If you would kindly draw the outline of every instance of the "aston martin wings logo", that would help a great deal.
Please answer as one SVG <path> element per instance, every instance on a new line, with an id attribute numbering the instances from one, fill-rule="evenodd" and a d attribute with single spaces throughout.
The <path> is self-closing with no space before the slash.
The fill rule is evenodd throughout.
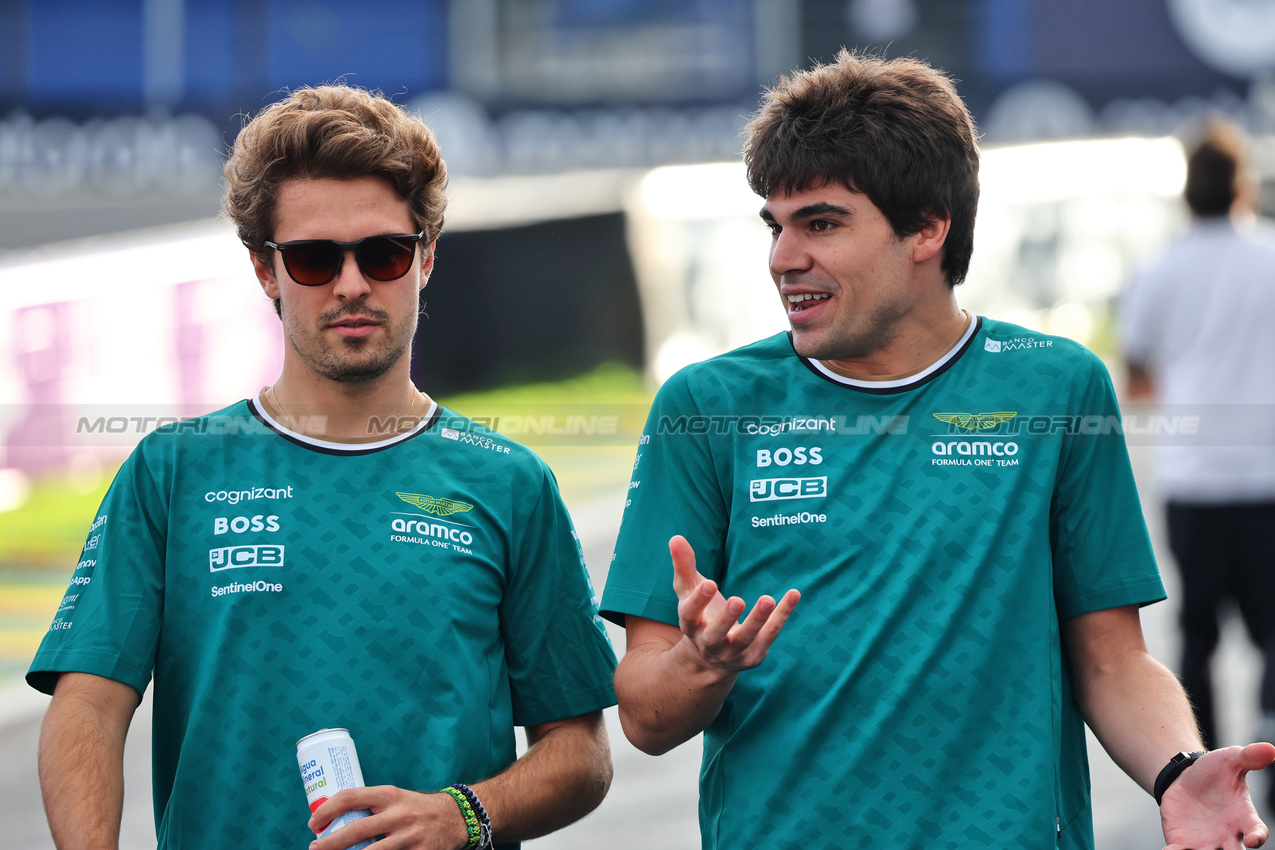
<path id="1" fill-rule="evenodd" d="M 1016 417 L 1017 412 L 1003 412 L 971 413 L 933 413 L 936 418 L 959 429 L 970 430 L 987 430 L 995 427 Z"/>
<path id="2" fill-rule="evenodd" d="M 468 512 L 473 508 L 472 504 L 445 498 L 437 498 L 426 495 L 397 492 L 397 496 L 404 501 L 429 513 L 439 516 L 448 516 L 458 513 Z"/>

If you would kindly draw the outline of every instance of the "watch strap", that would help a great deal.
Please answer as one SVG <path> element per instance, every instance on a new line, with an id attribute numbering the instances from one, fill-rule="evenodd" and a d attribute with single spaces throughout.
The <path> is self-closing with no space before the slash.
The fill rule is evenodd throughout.
<path id="1" fill-rule="evenodd" d="M 1160 805 L 1164 794 L 1171 785 L 1183 771 L 1201 757 L 1205 755 L 1208 751 L 1197 751 L 1195 752 L 1180 752 L 1173 757 L 1160 772 L 1155 781 L 1153 789 L 1153 795 L 1157 804 Z"/>

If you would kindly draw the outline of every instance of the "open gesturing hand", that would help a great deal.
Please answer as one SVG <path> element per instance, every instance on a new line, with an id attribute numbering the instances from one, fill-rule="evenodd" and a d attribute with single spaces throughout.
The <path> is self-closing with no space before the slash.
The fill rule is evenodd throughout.
<path id="1" fill-rule="evenodd" d="M 1275 747 L 1268 743 L 1255 743 L 1245 747 L 1230 747 L 1210 752 L 1186 769 L 1164 793 L 1161 805 L 1161 819 L 1168 850 L 1237 850 L 1262 846 L 1270 834 L 1252 804 L 1246 778 L 1248 772 L 1265 768 L 1275 760 Z"/>
<path id="2" fill-rule="evenodd" d="M 800 592 L 794 589 L 787 591 L 778 603 L 770 596 L 761 596 L 747 617 L 740 623 L 739 618 L 746 608 L 745 601 L 737 597 L 725 599 L 715 583 L 696 571 L 694 552 L 685 538 L 679 535 L 670 540 L 669 546 L 674 568 L 674 589 L 679 599 L 678 610 L 680 630 L 693 648 L 701 666 L 729 673 L 736 673 L 760 664 L 800 599 Z"/>

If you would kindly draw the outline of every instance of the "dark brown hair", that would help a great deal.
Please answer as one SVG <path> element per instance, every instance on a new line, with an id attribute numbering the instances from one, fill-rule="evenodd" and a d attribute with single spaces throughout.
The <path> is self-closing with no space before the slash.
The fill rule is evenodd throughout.
<path id="1" fill-rule="evenodd" d="M 964 281 L 972 255 L 974 222 L 979 192 L 977 134 L 971 116 L 947 75 L 914 58 L 889 60 L 842 50 L 832 64 L 820 64 L 782 79 L 764 95 L 762 106 L 747 125 L 744 155 L 750 187 L 761 196 L 802 191 L 835 182 L 865 195 L 880 209 L 899 238 L 919 232 L 935 215 L 950 214 L 951 223 L 944 247 L 942 266 L 952 287 Z"/>
<path id="2" fill-rule="evenodd" d="M 1204 138 L 1188 152 L 1186 185 L 1184 193 L 1186 201 L 1196 215 L 1202 217 L 1219 217 L 1228 215 L 1236 199 L 1241 170 L 1246 163 L 1246 140 L 1241 130 L 1232 123 L 1215 120 L 1206 125 Z"/>
<path id="3" fill-rule="evenodd" d="M 373 176 L 385 179 L 406 202 L 419 230 L 425 231 L 425 244 L 434 241 L 443 227 L 447 174 L 435 137 L 423 121 L 377 93 L 344 84 L 301 88 L 283 100 L 266 107 L 240 131 L 223 171 L 228 185 L 222 211 L 235 224 L 240 241 L 250 250 L 269 259 L 272 250 L 263 244 L 273 238 L 277 197 L 281 184 L 291 178 L 324 178 L 351 179 Z"/>

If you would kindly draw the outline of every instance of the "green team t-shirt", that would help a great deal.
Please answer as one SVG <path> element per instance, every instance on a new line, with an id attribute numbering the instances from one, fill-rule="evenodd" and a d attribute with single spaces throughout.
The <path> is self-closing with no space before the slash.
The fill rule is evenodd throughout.
<path id="1" fill-rule="evenodd" d="M 436 406 L 412 433 L 376 444 L 333 444 L 283 433 L 250 401 L 149 434 L 118 473 L 94 522 L 68 591 L 27 675 L 30 685 L 50 693 L 59 672 L 82 671 L 121 681 L 142 692 L 154 677 L 153 782 L 159 848 L 304 847 L 313 839 L 295 748 L 296 740 L 323 727 L 347 727 L 355 742 L 366 782 L 426 791 L 490 777 L 516 759 L 514 728 L 586 714 L 615 703 L 611 679 L 615 661 L 569 518 L 549 469 L 529 450 Z"/>
<path id="2" fill-rule="evenodd" d="M 661 388 L 641 439 L 623 522 L 602 603 L 603 615 L 622 623 L 624 614 L 677 624 L 668 539 L 682 533 L 695 548 L 698 570 L 747 603 L 797 587 L 803 598 L 761 666 L 742 673 L 704 738 L 699 819 L 705 848 L 1089 848 L 1093 844 L 1084 731 L 1060 642 L 1059 620 L 1096 610 L 1164 598 L 1138 499 L 1110 379 L 1099 360 L 1076 343 L 981 319 L 948 355 L 921 374 L 890 383 L 852 382 L 796 355 L 783 334 L 682 370 Z"/>

